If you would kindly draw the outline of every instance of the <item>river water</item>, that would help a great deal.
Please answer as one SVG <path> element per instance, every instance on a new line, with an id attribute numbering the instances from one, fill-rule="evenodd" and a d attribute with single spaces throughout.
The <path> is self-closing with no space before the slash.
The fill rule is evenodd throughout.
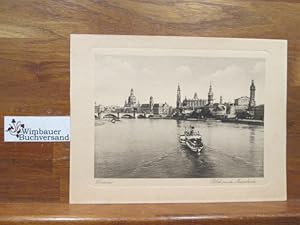
<path id="1" fill-rule="evenodd" d="M 227 123 L 223 123 L 219 121 L 183 121 L 156 119 L 123 119 L 115 124 L 108 121 L 96 121 L 95 130 L 95 178 L 226 178 L 249 177 L 263 177 L 263 144 L 264 138 L 263 126 Z M 184 129 L 194 126 L 196 130 L 200 131 L 205 147 L 203 151 L 199 154 L 193 152 L 179 143 L 179 135 L 184 133 Z"/>

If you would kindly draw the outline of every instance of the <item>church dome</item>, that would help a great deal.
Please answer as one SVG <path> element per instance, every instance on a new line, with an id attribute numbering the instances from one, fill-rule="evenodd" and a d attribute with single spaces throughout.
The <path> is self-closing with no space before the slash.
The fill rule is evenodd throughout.
<path id="1" fill-rule="evenodd" d="M 131 89 L 130 94 L 130 96 L 128 98 L 128 103 L 131 107 L 132 106 L 136 104 L 136 97 L 135 97 L 133 89 Z"/>

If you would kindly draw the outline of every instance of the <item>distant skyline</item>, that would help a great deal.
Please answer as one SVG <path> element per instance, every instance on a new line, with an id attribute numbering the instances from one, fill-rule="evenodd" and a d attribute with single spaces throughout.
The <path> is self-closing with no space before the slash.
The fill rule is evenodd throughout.
<path id="1" fill-rule="evenodd" d="M 265 60 L 257 58 L 212 58 L 180 56 L 110 56 L 96 55 L 95 74 L 95 100 L 97 104 L 108 105 L 116 105 L 123 106 L 130 93 L 130 89 L 133 88 L 136 97 L 140 104 L 149 103 L 149 96 L 153 96 L 155 103 L 162 103 L 166 102 L 175 108 L 176 101 L 177 87 L 180 83 L 182 101 L 186 96 L 188 99 L 193 98 L 195 91 L 200 99 L 207 99 L 208 90 L 211 82 L 214 95 L 214 102 L 219 102 L 220 96 L 223 96 L 223 102 L 232 102 L 237 98 L 243 96 L 249 96 L 251 80 L 254 80 L 256 88 L 256 105 L 264 104 L 265 64 Z"/>

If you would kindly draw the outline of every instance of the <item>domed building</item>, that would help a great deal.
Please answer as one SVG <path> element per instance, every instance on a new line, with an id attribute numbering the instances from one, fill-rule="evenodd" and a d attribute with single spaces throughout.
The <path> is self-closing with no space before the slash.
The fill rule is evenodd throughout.
<path id="1" fill-rule="evenodd" d="M 131 87 L 130 94 L 127 100 L 125 100 L 125 102 L 123 110 L 126 112 L 131 112 L 135 110 L 139 107 L 139 104 L 137 104 L 137 99 L 135 95 L 134 96 L 134 91 Z"/>
<path id="2" fill-rule="evenodd" d="M 125 101 L 125 103 L 124 107 L 135 107 L 137 103 L 137 102 L 136 98 L 134 94 L 134 91 L 131 87 L 129 98 L 128 96 L 128 101 Z"/>

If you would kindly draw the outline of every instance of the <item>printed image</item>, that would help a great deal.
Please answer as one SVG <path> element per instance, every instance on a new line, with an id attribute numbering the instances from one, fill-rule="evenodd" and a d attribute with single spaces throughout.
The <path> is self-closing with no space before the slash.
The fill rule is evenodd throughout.
<path id="1" fill-rule="evenodd" d="M 265 74 L 265 58 L 249 58 L 182 56 L 146 56 L 124 55 L 106 55 L 96 54 L 94 67 L 95 81 L 95 145 L 94 178 L 225 178 L 264 177 L 264 96 Z"/>

